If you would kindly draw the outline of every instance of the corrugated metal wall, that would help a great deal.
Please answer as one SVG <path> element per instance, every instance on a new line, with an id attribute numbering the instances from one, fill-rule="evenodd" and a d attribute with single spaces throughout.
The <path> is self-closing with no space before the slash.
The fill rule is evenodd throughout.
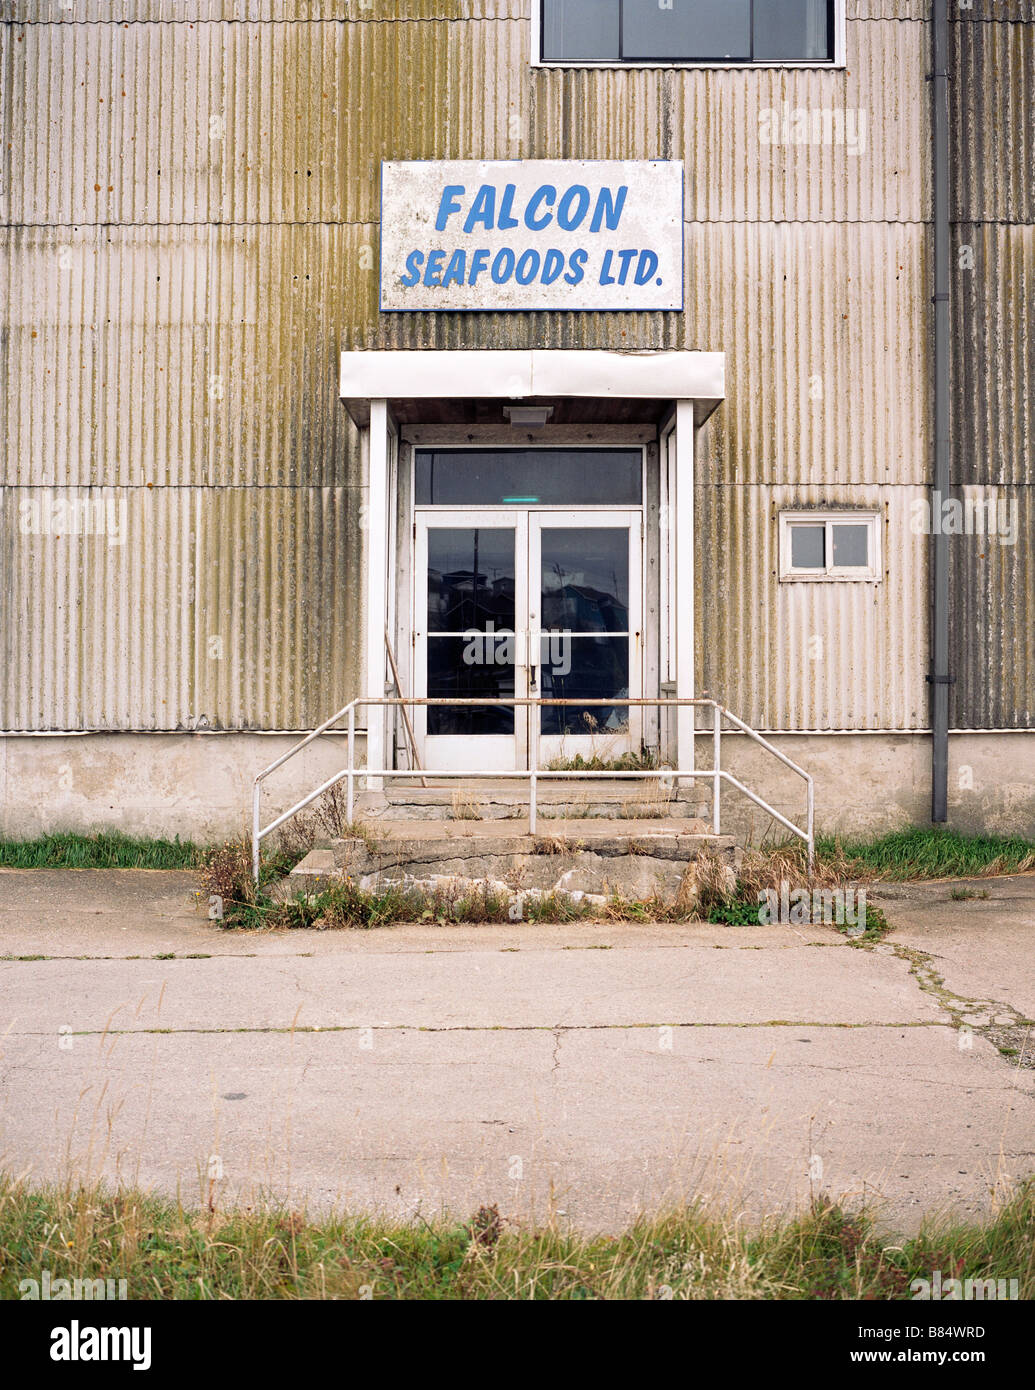
<path id="1" fill-rule="evenodd" d="M 528 0 L 75 0 L 15 0 L 1 34 L 4 263 L 0 266 L 6 390 L 0 394 L 4 666 L 0 725 L 11 728 L 309 727 L 353 693 L 358 669 L 361 482 L 356 438 L 336 398 L 337 354 L 342 347 L 696 347 L 727 352 L 729 397 L 701 439 L 698 486 L 698 672 L 736 708 L 763 727 L 918 727 L 926 721 L 926 553 L 903 520 L 930 467 L 927 376 L 928 36 L 923 0 L 852 0 L 847 71 L 556 71 L 528 67 Z M 380 315 L 377 310 L 378 163 L 382 158 L 667 157 L 687 161 L 688 308 L 685 314 Z M 978 133 L 957 121 L 958 158 L 969 160 L 954 205 L 970 222 L 1031 221 L 1031 0 L 992 8 L 1028 22 L 956 25 L 959 71 L 983 82 Z M 1032 275 L 1030 227 L 982 227 L 986 263 L 999 266 L 995 304 L 968 281 L 956 309 L 961 338 L 1008 344 L 1002 365 L 968 366 L 956 423 L 958 460 L 993 438 L 1005 457 L 998 481 L 1031 485 L 1031 341 L 1007 322 Z M 775 505 L 867 498 L 887 509 L 888 579 L 875 589 L 805 596 L 772 583 Z M 125 539 L 32 535 L 31 489 L 108 488 L 129 516 Z M 783 104 L 864 112 L 866 147 L 765 145 L 758 138 L 760 113 Z M 1031 722 L 1031 650 L 990 704 L 972 703 L 992 678 L 986 669 L 956 690 L 957 722 Z M 809 630 L 843 663 L 802 673 L 796 649 Z M 1031 546 L 1018 548 L 1003 582 L 1031 598 Z M 1003 629 L 994 604 L 972 589 L 991 654 Z M 773 646 L 754 648 L 762 602 Z"/>
<path id="2" fill-rule="evenodd" d="M 15 224 L 378 222 L 380 158 L 685 158 L 688 221 L 915 221 L 925 207 L 928 157 L 928 95 L 923 76 L 927 26 L 913 22 L 858 22 L 850 25 L 850 71 L 785 70 L 530 69 L 528 21 L 495 22 L 148 24 L 39 24 L 12 27 L 9 116 L 19 151 L 9 170 L 9 214 Z M 864 146 L 857 155 L 840 144 L 768 144 L 759 139 L 759 112 L 788 106 L 865 112 Z"/>
<path id="3" fill-rule="evenodd" d="M 922 649 L 927 621 L 926 591 L 923 584 L 927 539 L 912 530 L 913 506 L 926 495 L 923 486 L 845 484 L 699 486 L 695 492 L 698 545 L 697 598 L 700 625 L 708 635 L 698 654 L 698 688 L 718 698 L 735 689 L 739 714 L 755 727 L 789 729 L 867 729 L 924 727 L 927 696 L 918 649 Z M 879 583 L 782 584 L 778 578 L 778 512 L 817 505 L 873 508 L 881 515 L 884 580 Z"/>
<path id="4" fill-rule="evenodd" d="M 992 0 L 975 0 L 975 9 L 953 25 L 955 83 L 952 97 L 954 242 L 957 262 L 952 286 L 953 356 L 952 482 L 954 500 L 993 508 L 999 534 L 955 536 L 951 544 L 951 655 L 950 721 L 953 726 L 984 728 L 1035 727 L 1035 261 L 1035 15 L 1029 0 L 1001 7 Z"/>

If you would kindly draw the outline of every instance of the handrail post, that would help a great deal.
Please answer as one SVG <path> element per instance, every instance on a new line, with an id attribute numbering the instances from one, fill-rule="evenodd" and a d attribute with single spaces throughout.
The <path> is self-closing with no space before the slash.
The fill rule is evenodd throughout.
<path id="1" fill-rule="evenodd" d="M 257 779 L 253 784 L 252 833 L 252 874 L 254 882 L 257 886 L 259 882 L 260 850 L 260 784 Z"/>
<path id="2" fill-rule="evenodd" d="M 354 821 L 354 780 L 355 776 L 354 753 L 355 729 L 355 708 L 352 704 L 349 709 L 348 720 L 347 753 L 348 757 L 347 768 L 347 824 L 351 832 Z"/>
<path id="3" fill-rule="evenodd" d="M 720 833 L 721 773 L 721 726 L 722 722 L 720 708 L 716 702 L 713 706 L 713 790 L 712 826 L 713 832 L 717 837 Z"/>
<path id="4" fill-rule="evenodd" d="M 811 881 L 814 871 L 814 858 L 815 854 L 814 839 L 814 785 L 811 775 L 807 781 L 807 856 L 808 874 Z"/>
<path id="5" fill-rule="evenodd" d="M 527 725 L 529 748 L 528 753 L 529 775 L 529 836 L 535 836 L 537 826 L 537 738 L 541 720 L 539 697 L 536 696 L 536 703 L 527 710 L 529 716 Z"/>

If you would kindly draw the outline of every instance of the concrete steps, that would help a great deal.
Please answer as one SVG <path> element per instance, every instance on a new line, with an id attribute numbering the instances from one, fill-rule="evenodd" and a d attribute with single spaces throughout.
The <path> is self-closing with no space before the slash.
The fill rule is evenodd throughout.
<path id="1" fill-rule="evenodd" d="M 447 820 L 488 821 L 526 818 L 529 796 L 527 783 L 488 779 L 462 782 L 428 777 L 428 787 L 421 787 L 418 781 L 395 781 L 383 791 L 362 791 L 356 797 L 357 820 L 368 822 Z M 588 820 L 596 818 L 658 820 L 677 817 L 696 818 L 705 813 L 706 801 L 703 786 L 665 787 L 658 781 L 643 779 L 549 779 L 537 783 L 538 819 Z"/>
<path id="2" fill-rule="evenodd" d="M 688 868 L 705 854 L 732 878 L 740 854 L 731 836 L 713 836 L 707 823 L 690 817 L 656 820 L 591 818 L 548 822 L 534 837 L 502 817 L 491 821 L 383 820 L 371 828 L 370 834 L 329 841 L 314 848 L 279 886 L 278 896 L 320 891 L 348 876 L 366 890 L 397 882 L 435 892 L 481 884 L 510 894 L 567 892 L 576 896 L 602 897 L 616 892 L 633 901 L 655 898 L 673 902 L 684 886 Z"/>

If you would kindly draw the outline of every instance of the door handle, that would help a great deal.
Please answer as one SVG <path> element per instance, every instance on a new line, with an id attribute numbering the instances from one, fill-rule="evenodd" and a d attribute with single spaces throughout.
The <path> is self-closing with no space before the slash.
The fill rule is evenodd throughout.
<path id="1" fill-rule="evenodd" d="M 522 633 L 522 664 L 527 664 L 529 688 L 531 692 L 536 692 L 538 688 L 537 683 L 537 662 L 535 654 L 538 639 L 534 631 L 529 630 Z"/>

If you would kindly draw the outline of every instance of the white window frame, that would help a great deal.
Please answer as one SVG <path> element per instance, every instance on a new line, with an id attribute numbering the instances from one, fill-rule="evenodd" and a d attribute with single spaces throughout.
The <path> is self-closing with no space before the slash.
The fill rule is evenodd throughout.
<path id="1" fill-rule="evenodd" d="M 542 0 L 530 0 L 531 14 L 531 45 L 530 66 L 543 68 L 666 69 L 675 68 L 728 70 L 737 69 L 801 68 L 830 70 L 845 69 L 847 64 L 847 0 L 835 0 L 834 59 L 739 61 L 724 62 L 720 61 L 680 60 L 669 62 L 654 60 L 624 61 L 605 59 L 586 60 L 564 59 L 545 60 L 541 57 L 542 35 Z"/>
<path id="2" fill-rule="evenodd" d="M 782 511 L 779 515 L 779 577 L 781 582 L 861 582 L 878 583 L 883 579 L 880 512 L 873 509 L 816 509 Z M 839 524 L 866 525 L 868 529 L 868 546 L 870 563 L 866 566 L 834 567 L 829 561 L 824 569 L 806 568 L 795 569 L 791 563 L 791 527 L 802 523 L 825 526 L 825 556 L 833 555 L 832 527 Z"/>

